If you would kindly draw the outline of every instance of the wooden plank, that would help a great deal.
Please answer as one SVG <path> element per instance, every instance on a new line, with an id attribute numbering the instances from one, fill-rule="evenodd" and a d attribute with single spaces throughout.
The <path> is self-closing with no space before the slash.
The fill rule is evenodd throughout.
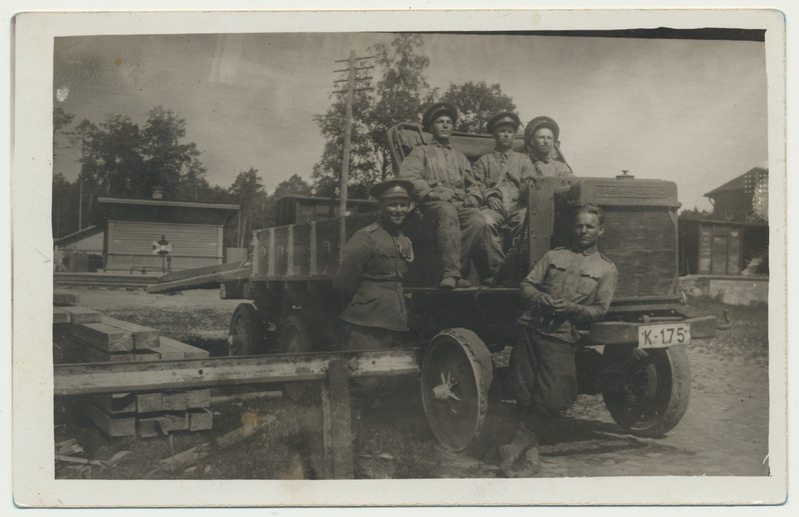
<path id="1" fill-rule="evenodd" d="M 207 389 L 194 389 L 186 391 L 188 408 L 206 408 L 211 406 L 211 390 L 206 388 Z"/>
<path id="2" fill-rule="evenodd" d="M 120 329 L 132 332 L 133 335 L 134 349 L 148 349 L 159 345 L 160 330 L 155 329 L 105 316 L 103 316 L 101 322 Z"/>
<path id="3" fill-rule="evenodd" d="M 97 323 L 101 322 L 103 315 L 99 312 L 92 309 L 81 307 L 77 307 L 67 306 L 60 309 L 70 314 L 70 322 L 74 324 L 93 323 Z"/>
<path id="4" fill-rule="evenodd" d="M 207 430 L 212 428 L 213 420 L 213 414 L 210 410 L 203 408 L 189 412 L 189 430 L 194 431 Z"/>
<path id="5" fill-rule="evenodd" d="M 227 357 L 173 361 L 54 365 L 54 395 L 76 395 L 107 392 L 160 390 L 173 388 L 210 387 L 234 384 L 321 380 L 326 377 L 328 365 L 332 360 L 347 359 L 351 377 L 370 376 L 388 376 L 418 373 L 417 349 L 391 349 L 379 351 L 357 351 L 326 353 L 283 354 L 267 356 Z"/>
<path id="6" fill-rule="evenodd" d="M 161 336 L 159 343 L 159 349 L 169 349 L 182 352 L 185 359 L 194 359 L 209 358 L 209 352 L 200 348 L 189 345 L 167 337 Z"/>
<path id="7" fill-rule="evenodd" d="M 78 295 L 62 289 L 54 289 L 53 294 L 54 299 L 53 301 L 53 305 L 60 306 L 75 305 L 78 303 L 79 299 Z"/>
<path id="8" fill-rule="evenodd" d="M 166 293 L 176 291 L 206 287 L 214 287 L 225 281 L 245 280 L 249 278 L 250 273 L 250 269 L 246 267 L 223 272 L 214 273 L 185 279 L 168 282 L 160 282 L 156 284 L 151 284 L 146 287 L 147 293 Z"/>
<path id="9" fill-rule="evenodd" d="M 156 437 L 161 435 L 162 431 L 162 427 L 164 424 L 164 420 L 163 416 L 154 416 L 156 417 L 137 418 L 137 436 L 144 438 Z"/>
<path id="10" fill-rule="evenodd" d="M 131 413 L 136 413 L 136 400 L 133 394 L 127 393 L 121 393 L 117 394 L 106 394 L 94 395 L 90 397 L 91 402 L 106 413 L 112 415 Z"/>
<path id="11" fill-rule="evenodd" d="M 57 307 L 53 307 L 53 324 L 71 323 L 71 314 L 63 309 Z"/>
<path id="12" fill-rule="evenodd" d="M 329 468 L 333 479 L 352 479 L 354 475 L 354 466 L 352 444 L 351 417 L 349 393 L 349 366 L 346 360 L 335 360 L 330 363 L 328 370 L 327 381 L 323 383 L 322 393 L 323 399 L 324 436 L 325 456 L 332 464 Z"/>
<path id="13" fill-rule="evenodd" d="M 135 361 L 144 362 L 153 361 L 157 361 L 161 359 L 161 354 L 153 350 L 147 349 L 143 349 L 141 350 L 134 350 L 133 355 Z M 179 357 L 174 357 L 170 359 L 179 359 Z"/>
<path id="14" fill-rule="evenodd" d="M 130 436 L 134 436 L 136 432 L 136 417 L 130 417 L 113 416 L 106 413 L 92 403 L 88 402 L 85 409 L 85 414 L 89 419 L 109 436 L 113 437 Z"/>
<path id="15" fill-rule="evenodd" d="M 188 430 L 190 425 L 188 411 L 178 411 L 176 412 L 165 412 L 163 416 L 164 420 L 164 427 L 167 431 Z"/>
<path id="16" fill-rule="evenodd" d="M 120 362 L 130 362 L 134 361 L 134 355 L 128 352 L 111 352 L 94 347 L 95 346 L 87 345 L 82 348 L 81 355 L 83 360 L 89 363 Z"/>
<path id="17" fill-rule="evenodd" d="M 184 411 L 188 409 L 188 394 L 182 390 L 177 391 L 173 390 L 169 390 L 162 393 L 163 409 L 169 411 Z"/>
<path id="18" fill-rule="evenodd" d="M 160 411 L 164 410 L 163 397 L 161 392 L 155 392 L 151 393 L 136 393 L 135 396 L 136 411 L 139 413 L 144 413 Z"/>
<path id="19" fill-rule="evenodd" d="M 73 335 L 96 347 L 110 352 L 129 351 L 133 349 L 133 336 L 130 331 L 124 330 L 102 323 L 86 323 L 69 327 Z"/>
<path id="20" fill-rule="evenodd" d="M 244 263 L 242 260 L 237 262 L 233 262 L 183 270 L 170 272 L 158 277 L 158 283 L 164 283 L 187 279 L 196 278 L 201 276 L 205 276 L 217 273 L 239 269 L 243 267 Z"/>

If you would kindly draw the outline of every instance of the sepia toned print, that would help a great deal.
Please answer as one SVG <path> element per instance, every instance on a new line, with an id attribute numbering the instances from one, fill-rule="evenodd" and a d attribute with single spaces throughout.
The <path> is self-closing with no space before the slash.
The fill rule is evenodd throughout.
<path id="1" fill-rule="evenodd" d="M 696 478 L 773 480 L 775 408 L 769 395 L 775 343 L 770 331 L 769 285 L 776 270 L 770 238 L 769 188 L 781 171 L 770 171 L 766 28 L 645 29 L 643 24 L 625 29 L 461 32 L 260 32 L 185 34 L 59 35 L 53 38 L 52 237 L 52 480 L 304 481 L 314 488 L 335 480 L 478 480 L 489 485 L 550 480 Z M 542 502 L 539 497 L 483 501 L 516 504 Z M 351 494 L 345 504 L 371 502 Z"/>

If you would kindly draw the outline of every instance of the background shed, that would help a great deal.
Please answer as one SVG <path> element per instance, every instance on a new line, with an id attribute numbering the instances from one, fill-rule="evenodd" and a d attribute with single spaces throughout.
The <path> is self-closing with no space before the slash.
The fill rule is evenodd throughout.
<path id="1" fill-rule="evenodd" d="M 92 215 L 92 222 L 104 228 L 103 254 L 106 270 L 179 270 L 221 264 L 224 260 L 223 227 L 228 220 L 239 212 L 239 205 L 148 199 L 138 199 L 107 197 L 98 197 Z M 168 246 L 158 245 L 161 240 L 168 241 Z M 169 249 L 169 253 L 162 255 L 157 251 Z"/>

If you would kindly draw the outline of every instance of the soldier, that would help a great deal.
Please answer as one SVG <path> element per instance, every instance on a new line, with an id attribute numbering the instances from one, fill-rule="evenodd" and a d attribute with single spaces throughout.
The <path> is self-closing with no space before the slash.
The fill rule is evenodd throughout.
<path id="1" fill-rule="evenodd" d="M 602 317 L 608 309 L 616 287 L 617 273 L 615 265 L 597 251 L 596 241 L 604 233 L 603 214 L 599 206 L 585 205 L 576 210 L 573 229 L 573 243 L 571 248 L 557 248 L 546 253 L 523 280 L 520 290 L 522 298 L 531 308 L 520 319 L 520 340 L 514 344 L 510 360 L 511 376 L 521 414 L 521 423 L 512 441 L 499 447 L 501 473 L 508 477 L 524 477 L 536 475 L 541 467 L 538 455 L 538 439 L 544 427 L 574 403 L 578 393 L 575 359 L 575 350 L 579 335 L 575 326 L 588 324 Z"/>
<path id="2" fill-rule="evenodd" d="M 422 121 L 423 129 L 432 133 L 434 139 L 430 144 L 417 146 L 402 162 L 400 169 L 400 177 L 412 181 L 414 188 L 414 194 L 424 218 L 435 228 L 437 247 L 442 259 L 442 272 L 439 286 L 443 289 L 470 287 L 470 282 L 466 278 L 472 258 L 481 244 L 485 230 L 485 221 L 478 208 L 482 201 L 480 189 L 474 179 L 470 163 L 465 155 L 451 148 L 449 143 L 454 124 L 457 119 L 457 111 L 453 105 L 444 102 L 434 104 L 425 111 Z"/>
<path id="3" fill-rule="evenodd" d="M 411 198 L 412 184 L 404 180 L 395 179 L 378 183 L 370 189 L 371 196 L 379 200 L 378 221 L 357 231 L 345 246 L 341 262 L 332 284 L 346 304 L 341 316 L 344 323 L 343 342 L 345 349 L 356 351 L 385 349 L 401 345 L 407 334 L 407 314 L 402 287 L 402 281 L 413 258 L 412 242 L 401 232 L 401 227 L 413 205 Z M 387 381 L 372 377 L 351 380 L 353 410 L 353 430 L 357 440 L 357 448 L 361 456 L 391 458 L 384 450 L 381 437 L 360 422 L 361 412 L 371 405 L 379 403 L 376 398 Z"/>
<path id="4" fill-rule="evenodd" d="M 524 195 L 528 182 L 536 174 L 529 156 L 512 150 L 514 136 L 520 125 L 519 117 L 515 113 L 508 111 L 502 111 L 495 114 L 488 120 L 487 129 L 494 137 L 496 144 L 494 151 L 479 158 L 474 166 L 474 175 L 481 188 L 481 192 L 484 202 L 482 210 L 488 230 L 485 245 L 489 272 L 489 277 L 483 282 L 489 285 L 504 262 L 503 242 L 505 229 L 514 237 L 522 227 L 526 214 Z"/>
<path id="5" fill-rule="evenodd" d="M 412 184 L 407 180 L 395 179 L 379 183 L 371 188 L 370 194 L 379 201 L 378 221 L 357 231 L 345 246 L 341 263 L 333 281 L 333 286 L 347 304 L 340 318 L 345 322 L 345 345 L 348 350 L 368 350 L 389 348 L 400 342 L 408 330 L 406 318 L 407 314 L 402 289 L 402 281 L 413 258 L 412 242 L 401 232 L 401 226 L 413 206 L 411 198 Z"/>
<path id="6" fill-rule="evenodd" d="M 568 177 L 574 174 L 560 151 L 559 132 L 558 124 L 551 118 L 546 116 L 540 116 L 531 120 L 526 127 L 524 141 L 538 176 Z"/>

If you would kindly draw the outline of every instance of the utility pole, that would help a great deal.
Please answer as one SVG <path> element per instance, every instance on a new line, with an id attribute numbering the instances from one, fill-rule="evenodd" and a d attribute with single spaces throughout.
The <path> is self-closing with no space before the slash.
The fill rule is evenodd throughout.
<path id="1" fill-rule="evenodd" d="M 352 104 L 355 91 L 371 90 L 371 87 L 355 88 L 357 81 L 371 80 L 371 76 L 358 76 L 358 71 L 375 68 L 371 66 L 355 66 L 366 59 L 371 59 L 375 56 L 357 57 L 353 49 L 348 59 L 335 61 L 336 63 L 343 62 L 349 63 L 347 69 L 335 70 L 336 73 L 347 72 L 347 79 L 338 80 L 333 83 L 347 82 L 346 90 L 341 90 L 333 93 L 346 93 L 344 139 L 340 191 L 340 204 L 339 208 L 340 224 L 339 260 L 343 255 L 343 251 L 347 236 L 346 231 L 347 190 L 349 171 L 351 139 L 352 115 Z"/>

